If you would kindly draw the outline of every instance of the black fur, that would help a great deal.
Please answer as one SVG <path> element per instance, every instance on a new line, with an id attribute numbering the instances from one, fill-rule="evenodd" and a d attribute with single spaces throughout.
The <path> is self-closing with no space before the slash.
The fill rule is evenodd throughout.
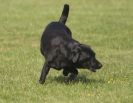
<path id="1" fill-rule="evenodd" d="M 42 35 L 41 41 L 41 45 L 40 49 L 42 54 L 45 58 L 45 62 L 43 67 L 39 82 L 42 84 L 44 83 L 47 75 L 51 67 L 52 68 L 59 70 L 63 69 L 63 75 L 66 76 L 70 73 L 69 79 L 72 80 L 78 75 L 78 68 L 85 68 L 90 70 L 94 72 L 97 70 L 95 69 L 99 69 L 103 66 L 102 65 L 98 60 L 96 60 L 94 51 L 88 46 L 80 43 L 72 38 L 70 29 L 65 25 L 65 23 L 67 19 L 69 11 L 69 5 L 65 4 L 64 7 L 64 9 L 60 18 L 59 22 L 53 22 L 48 25 L 44 31 Z"/>
<path id="2" fill-rule="evenodd" d="M 69 12 L 69 5 L 65 4 L 64 7 L 63 11 L 59 20 L 59 22 L 65 24 L 66 23 Z"/>

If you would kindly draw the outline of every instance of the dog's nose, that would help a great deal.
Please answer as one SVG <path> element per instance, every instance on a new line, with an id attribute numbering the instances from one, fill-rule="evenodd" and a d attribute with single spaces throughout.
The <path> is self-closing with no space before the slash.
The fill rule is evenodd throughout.
<path id="1" fill-rule="evenodd" d="M 103 66 L 102 65 L 100 62 L 98 65 L 99 69 Z"/>

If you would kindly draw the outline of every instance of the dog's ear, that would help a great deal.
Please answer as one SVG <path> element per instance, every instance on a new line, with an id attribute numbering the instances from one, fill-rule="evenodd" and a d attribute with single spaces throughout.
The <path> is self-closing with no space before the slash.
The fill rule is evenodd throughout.
<path id="1" fill-rule="evenodd" d="M 71 59 L 73 63 L 76 63 L 78 61 L 80 54 L 81 49 L 79 45 L 77 44 L 71 44 L 70 47 L 70 61 Z"/>
<path id="2" fill-rule="evenodd" d="M 72 55 L 72 59 L 73 63 L 76 63 L 77 62 L 79 57 L 79 53 L 75 53 L 77 54 L 73 53 Z"/>

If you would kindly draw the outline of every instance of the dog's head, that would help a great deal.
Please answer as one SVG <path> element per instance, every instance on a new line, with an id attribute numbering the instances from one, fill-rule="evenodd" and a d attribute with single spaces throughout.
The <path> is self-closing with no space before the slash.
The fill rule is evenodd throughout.
<path id="1" fill-rule="evenodd" d="M 78 67 L 82 68 L 86 68 L 94 72 L 96 72 L 96 70 L 101 68 L 102 66 L 102 65 L 96 58 L 95 52 L 88 46 L 83 44 L 81 44 L 77 46 L 74 48 L 74 50 L 72 58 L 73 63 L 77 63 L 75 64 L 79 66 Z"/>

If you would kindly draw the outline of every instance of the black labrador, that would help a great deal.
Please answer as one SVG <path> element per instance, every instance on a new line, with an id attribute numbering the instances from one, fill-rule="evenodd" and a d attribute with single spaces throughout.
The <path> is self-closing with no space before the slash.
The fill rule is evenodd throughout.
<path id="1" fill-rule="evenodd" d="M 47 26 L 42 35 L 40 48 L 41 52 L 41 53 L 45 58 L 45 62 L 43 67 L 42 70 L 40 78 L 39 83 L 43 84 L 50 69 L 51 68 L 53 68 L 59 70 L 63 69 L 63 74 L 64 76 L 68 76 L 68 80 L 74 80 L 75 78 L 78 74 L 78 68 L 86 68 L 94 72 L 96 72 L 96 70 L 101 68 L 102 66 L 102 64 L 97 60 L 95 56 L 95 52 L 88 46 L 84 44 L 82 44 L 72 38 L 72 34 L 69 28 L 65 25 L 69 12 L 69 5 L 65 3 L 64 8 L 62 14 L 58 22 L 52 22 Z"/>

